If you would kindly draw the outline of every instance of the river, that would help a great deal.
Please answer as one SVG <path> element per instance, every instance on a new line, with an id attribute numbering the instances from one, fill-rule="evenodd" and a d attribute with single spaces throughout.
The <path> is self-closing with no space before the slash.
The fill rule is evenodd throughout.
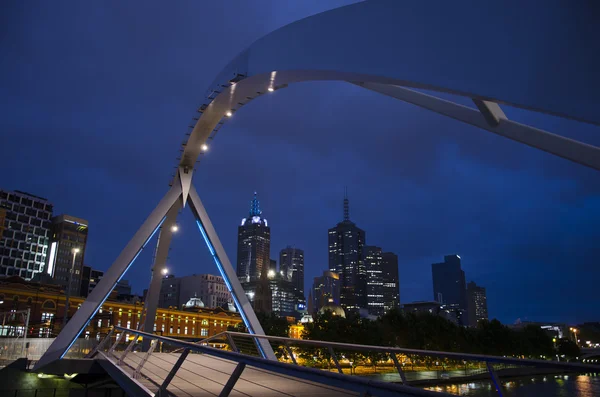
<path id="1" fill-rule="evenodd" d="M 595 397 L 600 396 L 600 374 L 592 374 L 588 375 L 556 375 L 525 377 L 502 381 L 502 391 L 504 397 L 533 397 L 537 396 L 552 397 Z M 438 386 L 426 387 L 425 390 L 439 391 L 453 394 L 461 396 L 476 397 L 497 397 L 498 395 L 491 385 L 490 381 L 474 381 L 476 382 L 448 384 Z"/>

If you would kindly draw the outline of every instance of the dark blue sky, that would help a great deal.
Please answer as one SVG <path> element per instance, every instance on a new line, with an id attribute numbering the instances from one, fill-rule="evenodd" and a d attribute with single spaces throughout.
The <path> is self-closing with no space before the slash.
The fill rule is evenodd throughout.
<path id="1" fill-rule="evenodd" d="M 235 262 L 237 225 L 247 214 L 252 193 L 256 190 L 272 230 L 272 258 L 288 243 L 306 250 L 306 285 L 327 266 L 327 229 L 342 219 L 343 186 L 348 186 L 352 220 L 367 232 L 367 242 L 399 254 L 402 302 L 432 299 L 431 266 L 446 254 L 460 253 L 467 278 L 487 287 L 490 316 L 512 323 L 517 319 L 576 322 L 598 320 L 597 284 L 600 277 L 600 173 L 401 102 L 343 83 L 304 83 L 263 97 L 237 112 L 223 128 L 195 174 L 195 184 L 231 259 Z M 243 49 L 263 35 L 294 20 L 351 2 L 314 0 L 298 2 L 256 1 L 103 2 L 9 2 L 0 14 L 0 187 L 46 196 L 54 203 L 56 214 L 67 213 L 90 220 L 90 232 L 86 264 L 106 270 L 167 189 L 180 145 L 205 90 L 222 67 Z M 181 230 L 172 244 L 169 266 L 176 275 L 217 271 L 186 209 L 181 218 Z M 599 127 L 505 107 L 510 118 L 599 146 Z M 151 249 L 146 250 L 126 276 L 139 292 L 148 285 Z"/>

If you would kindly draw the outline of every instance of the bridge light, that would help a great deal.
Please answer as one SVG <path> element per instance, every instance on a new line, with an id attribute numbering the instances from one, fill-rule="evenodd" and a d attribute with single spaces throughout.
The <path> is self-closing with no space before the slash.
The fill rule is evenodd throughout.
<path id="1" fill-rule="evenodd" d="M 271 92 L 275 91 L 274 90 L 274 88 L 272 87 L 268 87 L 268 91 Z"/>
<path id="2" fill-rule="evenodd" d="M 167 268 L 163 268 L 161 272 L 162 272 L 163 275 L 167 275 L 168 274 L 168 270 Z"/>
<path id="3" fill-rule="evenodd" d="M 206 144 L 202 144 L 201 146 L 201 150 L 204 152 L 206 152 L 208 149 L 208 145 Z"/>
<path id="4" fill-rule="evenodd" d="M 172 226 L 171 229 L 172 232 L 176 232 L 178 231 L 178 227 L 176 224 Z"/>
<path id="5" fill-rule="evenodd" d="M 228 117 L 231 117 L 233 113 L 231 111 L 227 111 L 225 115 Z"/>

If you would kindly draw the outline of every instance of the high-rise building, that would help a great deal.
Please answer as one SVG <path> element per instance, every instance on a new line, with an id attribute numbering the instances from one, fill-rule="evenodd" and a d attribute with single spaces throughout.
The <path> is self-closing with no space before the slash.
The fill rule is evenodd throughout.
<path id="1" fill-rule="evenodd" d="M 241 283 L 259 280 L 263 269 L 267 269 L 271 266 L 270 257 L 270 228 L 268 227 L 267 220 L 261 217 L 262 212 L 255 191 L 248 217 L 242 219 L 241 225 L 238 228 L 238 240 L 237 261 L 236 270 L 238 278 Z"/>
<path id="2" fill-rule="evenodd" d="M 180 288 L 181 278 L 177 278 L 173 275 L 168 275 L 163 277 L 160 291 L 158 307 L 163 308 L 170 308 L 168 307 L 179 308 L 180 306 Z"/>
<path id="3" fill-rule="evenodd" d="M 30 281 L 37 273 L 44 273 L 49 246 L 51 218 L 53 207 L 46 199 L 31 194 L 18 191 L 8 191 L 0 190 L 0 207 L 4 213 L 3 231 L 0 237 L 0 276 L 4 275 L 11 276 L 16 275 Z"/>
<path id="4" fill-rule="evenodd" d="M 301 311 L 305 310 L 306 302 L 304 295 L 295 288 L 291 281 L 285 280 L 280 273 L 270 272 L 267 276 L 261 276 L 260 280 L 255 281 L 244 284 L 245 291 L 254 309 L 261 312 L 272 313 L 281 317 L 295 317 L 299 319 L 301 315 Z"/>
<path id="5" fill-rule="evenodd" d="M 291 281 L 295 288 L 304 295 L 304 251 L 290 246 L 288 246 L 280 251 L 280 260 L 279 265 L 281 274 L 285 280 Z"/>
<path id="6" fill-rule="evenodd" d="M 383 263 L 382 261 L 383 297 L 383 302 L 384 314 L 391 310 L 399 308 L 400 303 L 399 280 L 398 261 L 398 257 L 396 254 L 389 252 L 383 252 L 382 255 Z"/>
<path id="7" fill-rule="evenodd" d="M 317 314 L 321 308 L 331 302 L 337 305 L 340 303 L 340 279 L 337 273 L 329 271 L 324 271 L 322 275 L 314 278 L 312 289 L 312 312 L 309 314 Z"/>
<path id="8" fill-rule="evenodd" d="M 382 248 L 375 246 L 364 246 L 363 250 L 364 256 L 364 262 L 367 273 L 367 306 L 369 314 L 378 316 L 384 315 L 383 275 L 383 263 Z"/>
<path id="9" fill-rule="evenodd" d="M 82 276 L 82 272 L 88 232 L 88 221 L 68 215 L 60 215 L 51 219 L 51 239 L 50 252 L 48 259 L 47 273 L 55 280 L 56 284 L 60 285 L 66 288 L 69 282 L 69 276 L 72 270 L 72 278 L 70 287 L 70 291 L 71 296 L 77 296 L 80 292 Z"/>
<path id="10" fill-rule="evenodd" d="M 486 289 L 483 287 L 477 286 L 475 282 L 472 281 L 467 284 L 468 310 L 469 325 L 473 326 L 477 326 L 477 323 L 482 320 L 488 320 L 487 300 L 486 293 Z"/>
<path id="11" fill-rule="evenodd" d="M 170 306 L 180 308 L 192 298 L 199 298 L 203 303 L 205 308 L 227 307 L 227 305 L 233 301 L 230 293 L 222 277 L 209 274 L 192 275 L 181 277 L 167 276 L 162 279 L 161 291 L 159 301 L 159 307 L 165 308 Z"/>
<path id="12" fill-rule="evenodd" d="M 347 311 L 352 311 L 357 312 L 362 308 L 367 308 L 367 272 L 364 264 L 363 247 L 365 243 L 365 232 L 350 221 L 349 214 L 349 201 L 346 193 L 344 201 L 344 220 L 328 231 L 329 270 L 339 274 L 341 286 L 340 293 L 340 305 Z"/>
<path id="13" fill-rule="evenodd" d="M 82 277 L 80 291 L 79 295 L 83 297 L 87 297 L 98 283 L 103 276 L 105 272 L 99 270 L 93 269 L 90 266 L 84 265 L 82 269 Z"/>
<path id="14" fill-rule="evenodd" d="M 433 292 L 434 300 L 443 305 L 450 310 L 454 310 L 456 314 L 461 320 L 463 326 L 468 324 L 467 308 L 466 289 L 465 274 L 461 267 L 461 259 L 459 255 L 448 255 L 444 257 L 444 262 L 432 264 Z"/>

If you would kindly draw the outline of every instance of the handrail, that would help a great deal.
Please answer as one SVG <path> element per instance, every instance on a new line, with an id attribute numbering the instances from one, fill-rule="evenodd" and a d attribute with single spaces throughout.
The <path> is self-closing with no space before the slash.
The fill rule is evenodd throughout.
<path id="1" fill-rule="evenodd" d="M 249 338 L 261 338 L 273 341 L 277 341 L 294 344 L 302 344 L 330 348 L 328 347 L 361 351 L 388 353 L 399 353 L 459 359 L 461 360 L 500 363 L 506 364 L 527 365 L 575 370 L 594 371 L 600 371 L 600 366 L 596 365 L 589 365 L 581 363 L 573 363 L 552 361 L 533 359 L 521 359 L 508 357 L 488 356 L 479 354 L 448 352 L 434 351 L 393 347 L 387 347 L 368 345 L 360 345 L 337 342 L 310 340 L 273 336 L 243 333 L 230 331 L 220 333 L 235 336 L 241 336 Z"/>
<path id="2" fill-rule="evenodd" d="M 436 397 L 450 395 L 445 393 L 428 391 L 413 387 L 383 382 L 376 380 L 323 371 L 316 369 L 303 367 L 262 358 L 218 349 L 140 331 L 116 326 L 117 329 L 152 339 L 156 339 L 180 347 L 204 353 L 209 355 L 262 369 L 280 374 L 291 376 L 343 389 L 362 392 L 366 390 L 375 391 L 378 396 L 398 396 L 398 392 L 413 396 Z"/>

